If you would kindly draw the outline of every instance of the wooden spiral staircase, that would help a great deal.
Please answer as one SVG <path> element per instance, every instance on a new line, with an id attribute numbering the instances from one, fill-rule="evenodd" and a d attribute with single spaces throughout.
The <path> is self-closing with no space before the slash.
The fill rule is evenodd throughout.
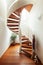
<path id="1" fill-rule="evenodd" d="M 29 11 L 30 11 L 33 5 L 31 4 L 24 6 L 18 9 L 12 13 L 9 17 L 7 21 L 8 21 L 7 24 L 7 25 L 9 28 L 11 30 L 18 35 L 19 35 L 19 33 L 20 29 L 19 31 L 20 26 L 19 28 L 20 22 L 20 14 L 23 8 L 25 8 Z M 21 51 L 22 51 L 27 54 L 31 56 L 32 54 L 32 44 L 30 40 L 28 40 L 30 39 L 23 35 L 20 36 L 21 42 Z M 21 34 L 22 34 L 22 33 L 21 32 Z"/>

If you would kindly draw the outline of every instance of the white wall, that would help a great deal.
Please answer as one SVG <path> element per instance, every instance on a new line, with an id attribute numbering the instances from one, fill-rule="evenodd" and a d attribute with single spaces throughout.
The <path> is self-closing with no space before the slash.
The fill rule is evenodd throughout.
<path id="1" fill-rule="evenodd" d="M 25 33 L 25 35 L 30 37 L 31 40 L 32 38 L 32 34 L 35 34 L 36 40 L 37 41 L 36 46 L 36 52 L 38 56 L 42 63 L 43 63 L 43 0 L 39 1 L 41 0 L 38 1 L 40 2 L 38 2 L 34 5 L 33 6 L 29 14 L 26 14 L 29 12 L 25 13 L 27 12 L 25 10 L 23 15 L 23 11 L 22 13 L 21 16 L 22 14 L 21 19 L 22 17 L 21 22 L 21 30 L 24 35 Z M 28 35 L 28 33 L 29 33 L 29 34 Z"/>
<path id="2" fill-rule="evenodd" d="M 4 3 L 3 0 L 0 0 L 0 17 L 2 17 L 5 22 L 6 20 L 7 13 L 5 12 L 7 12 L 7 8 L 6 1 L 4 0 Z"/>
<path id="3" fill-rule="evenodd" d="M 6 0 L 7 4 L 7 8 L 9 9 L 14 3 L 18 1 L 19 0 Z"/>
<path id="4" fill-rule="evenodd" d="M 6 0 L 7 4 L 7 12 L 8 12 L 7 16 L 9 16 L 11 13 L 12 12 L 14 11 L 17 5 L 18 0 Z"/>
<path id="5" fill-rule="evenodd" d="M 37 49 L 37 54 L 43 64 L 43 0 L 42 0 L 40 1 L 35 5 L 33 7 L 30 13 L 29 20 L 30 24 L 29 22 L 29 26 L 32 30 L 36 36 L 37 38 L 37 47 L 36 51 Z"/>
<path id="6" fill-rule="evenodd" d="M 10 43 L 11 30 L 10 32 L 6 25 L 7 23 L 6 24 L 7 20 L 7 5 L 5 0 L 0 0 L 0 58 L 2 56 L 5 51 L 6 51 L 10 44 L 9 41 Z"/>
<path id="7" fill-rule="evenodd" d="M 33 34 L 30 28 L 29 27 L 29 23 L 28 25 L 29 21 L 28 21 L 30 13 L 24 8 L 21 13 L 21 17 L 20 26 L 22 35 L 25 35 L 27 38 L 28 36 L 31 41 L 32 41 L 31 37 L 32 39 L 32 34 Z"/>
<path id="8" fill-rule="evenodd" d="M 7 4 L 8 10 L 11 5 L 15 0 L 5 0 L 7 1 Z"/>
<path id="9" fill-rule="evenodd" d="M 0 57 L 1 57 L 10 45 L 10 39 L 11 33 L 9 29 L 4 25 L 4 23 L 3 19 L 1 20 L 0 18 Z"/>

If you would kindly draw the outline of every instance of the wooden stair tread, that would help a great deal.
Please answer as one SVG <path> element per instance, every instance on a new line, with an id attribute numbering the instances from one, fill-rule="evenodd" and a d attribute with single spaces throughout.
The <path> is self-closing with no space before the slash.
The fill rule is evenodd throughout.
<path id="1" fill-rule="evenodd" d="M 25 37 L 25 35 L 22 35 L 22 37 Z"/>
<path id="2" fill-rule="evenodd" d="M 31 41 L 29 40 L 30 39 L 24 36 L 21 36 L 21 40 L 27 40 L 28 43 L 31 43 Z"/>
<path id="3" fill-rule="evenodd" d="M 19 21 L 19 19 L 12 18 L 8 17 L 10 18 L 7 18 L 7 20 L 14 21 Z"/>
<path id="4" fill-rule="evenodd" d="M 18 30 L 20 28 L 9 28 L 12 30 Z"/>
<path id="5" fill-rule="evenodd" d="M 27 40 L 22 40 L 22 42 L 21 40 L 22 44 L 26 44 Z"/>
<path id="6" fill-rule="evenodd" d="M 28 38 L 24 37 L 21 36 L 21 39 L 24 40 L 30 40 Z"/>
<path id="7" fill-rule="evenodd" d="M 31 48 L 33 47 L 25 44 L 24 46 L 22 43 L 22 47 L 27 48 Z"/>
<path id="8" fill-rule="evenodd" d="M 18 23 L 20 22 L 16 21 L 7 20 L 8 22 L 6 23 Z"/>
<path id="9" fill-rule="evenodd" d="M 13 30 L 11 31 L 19 32 L 19 30 Z"/>
<path id="10" fill-rule="evenodd" d="M 30 41 L 28 40 L 30 39 L 25 36 L 21 36 L 21 40 L 25 40 Z"/>
<path id="11" fill-rule="evenodd" d="M 7 23 L 7 25 L 19 25 L 19 23 Z"/>
<path id="12" fill-rule="evenodd" d="M 21 44 L 24 46 L 29 46 L 29 42 L 28 44 Z"/>
<path id="13" fill-rule="evenodd" d="M 27 41 L 21 43 L 24 44 L 29 44 L 29 43 L 28 39 Z"/>
<path id="14" fill-rule="evenodd" d="M 20 18 L 18 18 L 12 14 L 8 17 L 11 18 L 13 18 L 14 20 L 14 18 L 18 20 Z"/>
<path id="15" fill-rule="evenodd" d="M 13 26 L 18 26 L 20 25 L 9 24 L 6 25 L 10 27 Z"/>
<path id="16" fill-rule="evenodd" d="M 28 40 L 22 43 L 23 44 L 27 44 L 28 45 L 32 43 Z"/>
<path id="17" fill-rule="evenodd" d="M 8 28 L 19 28 L 19 26 L 14 26 L 16 27 L 13 26 Z"/>
<path id="18" fill-rule="evenodd" d="M 19 16 L 20 16 L 20 14 L 17 9 L 14 13 Z"/>
<path id="19" fill-rule="evenodd" d="M 28 51 L 28 50 L 21 49 L 22 51 L 28 54 L 32 55 L 32 51 Z"/>
<path id="20" fill-rule="evenodd" d="M 25 35 L 21 37 L 23 38 L 28 38 L 25 36 Z"/>
<path id="21" fill-rule="evenodd" d="M 32 49 L 28 48 L 24 48 L 22 47 L 21 49 L 29 51 L 32 51 Z"/>

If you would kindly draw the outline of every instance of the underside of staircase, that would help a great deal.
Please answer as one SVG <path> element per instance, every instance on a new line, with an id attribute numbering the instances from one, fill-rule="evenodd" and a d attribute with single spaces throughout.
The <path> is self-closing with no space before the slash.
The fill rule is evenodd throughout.
<path id="1" fill-rule="evenodd" d="M 18 35 L 19 35 L 19 31 L 20 19 L 20 14 L 23 9 L 23 8 L 28 9 L 26 10 L 30 12 L 31 9 L 33 5 L 31 4 L 24 6 L 18 9 L 11 14 L 7 20 L 7 25 L 11 31 L 17 34 Z M 29 55 L 30 56 L 32 56 L 32 52 L 33 54 L 32 49 L 32 42 L 28 39 L 30 38 L 25 37 L 27 36 L 21 35 L 20 39 L 21 37 L 21 43 L 22 43 L 21 47 L 21 51 Z"/>

